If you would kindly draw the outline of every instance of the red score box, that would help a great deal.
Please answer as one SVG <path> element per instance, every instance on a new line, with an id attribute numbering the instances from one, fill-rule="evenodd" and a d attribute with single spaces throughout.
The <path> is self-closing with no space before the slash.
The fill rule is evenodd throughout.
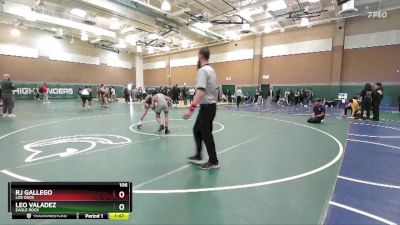
<path id="1" fill-rule="evenodd" d="M 9 187 L 10 195 L 9 197 L 11 201 L 129 201 L 131 198 L 131 185 L 124 186 L 118 185 L 87 185 L 87 183 L 83 183 L 82 185 L 66 185 L 56 183 L 47 185 L 43 184 L 32 184 L 30 185 L 15 185 Z"/>

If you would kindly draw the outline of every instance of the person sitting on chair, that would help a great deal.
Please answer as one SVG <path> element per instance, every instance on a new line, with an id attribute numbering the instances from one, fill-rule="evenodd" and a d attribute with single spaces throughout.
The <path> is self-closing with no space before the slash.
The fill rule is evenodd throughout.
<path id="1" fill-rule="evenodd" d="M 310 123 L 321 123 L 325 116 L 325 107 L 321 104 L 321 100 L 318 98 L 316 99 L 315 100 L 314 107 L 313 112 L 314 110 L 314 115 L 310 118 L 309 118 L 307 122 Z"/>

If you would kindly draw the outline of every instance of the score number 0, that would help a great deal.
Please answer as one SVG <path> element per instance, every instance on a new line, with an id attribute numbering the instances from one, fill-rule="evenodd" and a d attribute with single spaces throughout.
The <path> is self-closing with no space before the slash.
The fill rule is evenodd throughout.
<path id="1" fill-rule="evenodd" d="M 125 193 L 124 191 L 120 191 L 118 195 L 119 195 L 119 198 L 123 199 L 125 197 Z M 128 187 L 128 183 L 119 183 L 119 186 L 124 188 Z M 119 206 L 119 210 L 122 211 L 125 209 L 125 205 L 124 204 L 120 204 Z"/>

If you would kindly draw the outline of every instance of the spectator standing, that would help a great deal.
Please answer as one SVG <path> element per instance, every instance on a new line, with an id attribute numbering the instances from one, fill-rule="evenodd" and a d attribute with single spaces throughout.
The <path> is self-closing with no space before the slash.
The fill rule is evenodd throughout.
<path id="1" fill-rule="evenodd" d="M 381 101 L 382 101 L 383 97 L 383 90 L 382 83 L 378 82 L 376 84 L 375 82 L 375 87 L 374 92 L 372 98 L 372 102 L 373 120 L 375 121 L 379 121 L 379 117 L 380 109 L 379 109 Z"/>
<path id="2" fill-rule="evenodd" d="M 236 96 L 236 104 L 238 108 L 242 100 L 243 94 L 243 93 L 240 86 L 238 86 L 238 87 L 235 94 Z"/>
<path id="3" fill-rule="evenodd" d="M 34 100 L 39 100 L 40 95 L 39 94 L 39 85 L 37 85 L 34 89 Z"/>
<path id="4" fill-rule="evenodd" d="M 232 101 L 232 94 L 228 88 L 226 92 L 228 94 L 226 94 L 228 98 L 228 102 L 231 103 Z"/>
<path id="5" fill-rule="evenodd" d="M 111 100 L 112 102 L 116 102 L 117 100 L 116 93 L 116 89 L 113 87 L 110 88 L 111 96 Z"/>
<path id="6" fill-rule="evenodd" d="M 131 101 L 134 102 L 136 98 L 137 90 L 136 86 L 135 84 L 132 88 L 131 93 Z"/>
<path id="7" fill-rule="evenodd" d="M 13 92 L 16 88 L 14 84 L 11 80 L 11 75 L 7 74 L 5 74 L 3 75 L 3 79 L 0 83 L 0 85 L 1 93 L 3 101 L 3 117 L 7 117 L 12 118 L 16 117 L 16 116 L 13 112 L 14 103 Z"/>
<path id="8" fill-rule="evenodd" d="M 144 88 L 140 87 L 138 89 L 138 101 L 142 101 L 143 99 L 143 89 Z"/>
<path id="9" fill-rule="evenodd" d="M 273 99 L 273 94 L 274 96 L 273 92 L 273 88 L 272 85 L 269 89 L 269 91 L 267 99 L 267 106 L 271 106 L 270 105 Z"/>
<path id="10" fill-rule="evenodd" d="M 179 103 L 179 99 L 180 91 L 178 87 L 178 84 L 174 85 L 176 86 L 173 86 L 171 95 L 172 93 L 172 98 L 173 106 L 176 107 L 177 107 Z"/>
<path id="11" fill-rule="evenodd" d="M 128 85 L 125 85 L 123 92 L 124 94 L 124 98 L 126 103 L 130 102 L 129 94 L 131 94 L 129 92 Z"/>
<path id="12" fill-rule="evenodd" d="M 363 119 L 370 119 L 370 114 L 372 105 L 373 93 L 372 87 L 370 83 L 366 83 L 361 93 L 362 100 L 361 109 L 361 115 Z M 366 117 L 364 117 L 364 113 L 366 110 Z"/>
<path id="13" fill-rule="evenodd" d="M 46 83 L 43 83 L 42 89 L 43 95 L 43 104 L 49 104 L 50 102 L 49 103 L 48 92 L 48 87 Z"/>
<path id="14" fill-rule="evenodd" d="M 184 102 L 184 106 L 187 106 L 187 95 L 188 95 L 186 86 L 184 85 L 181 91 L 181 95 Z"/>

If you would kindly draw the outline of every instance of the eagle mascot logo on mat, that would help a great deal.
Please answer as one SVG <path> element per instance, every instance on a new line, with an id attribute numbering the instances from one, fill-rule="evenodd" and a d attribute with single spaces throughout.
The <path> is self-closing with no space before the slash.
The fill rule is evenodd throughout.
<path id="1" fill-rule="evenodd" d="M 29 157 L 25 159 L 25 162 L 30 162 L 57 157 L 61 158 L 83 153 L 90 151 L 94 149 L 98 146 L 103 146 L 106 148 L 110 146 L 115 146 L 128 144 L 132 142 L 129 138 L 124 137 L 116 135 L 94 134 L 89 135 L 79 135 L 60 137 L 38 141 L 28 144 L 24 145 L 24 149 L 32 153 Z M 97 149 L 101 151 L 101 148 Z"/>

